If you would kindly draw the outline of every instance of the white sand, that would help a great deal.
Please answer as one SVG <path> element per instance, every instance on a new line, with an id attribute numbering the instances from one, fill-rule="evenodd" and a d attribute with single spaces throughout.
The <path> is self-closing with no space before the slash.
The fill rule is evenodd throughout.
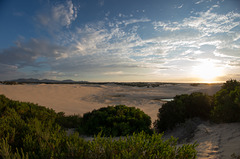
<path id="1" fill-rule="evenodd" d="M 72 85 L 53 85 L 55 84 L 49 85 L 42 84 L 38 85 L 0 85 L 0 94 L 4 94 L 7 97 L 11 99 L 16 100 L 27 102 L 31 102 L 34 103 L 54 109 L 57 113 L 61 111 L 68 115 L 73 114 L 81 114 L 81 115 L 86 112 L 102 107 L 103 106 L 96 102 L 81 100 L 86 96 L 88 96 L 96 94 L 101 90 L 101 87 L 88 86 Z"/>
<path id="2" fill-rule="evenodd" d="M 217 85 L 209 85 L 203 84 L 194 87 L 187 84 L 179 84 L 175 85 L 169 84 L 154 88 L 142 87 L 144 88 L 113 85 L 110 84 L 106 85 L 62 85 L 55 84 L 47 85 L 42 84 L 38 85 L 0 85 L 0 93 L 11 99 L 16 100 L 36 103 L 53 109 L 57 112 L 64 111 L 67 115 L 74 114 L 78 114 L 82 115 L 87 112 L 103 107 L 110 105 L 122 104 L 139 108 L 151 117 L 154 122 L 157 118 L 158 110 L 164 102 L 160 99 L 167 98 L 172 98 L 176 95 L 185 93 L 188 94 L 197 91 L 213 94 L 220 89 L 221 84 Z M 230 155 L 235 152 L 238 155 L 240 155 L 240 123 L 233 124 L 209 125 L 199 125 L 194 137 L 190 142 L 198 141 L 199 145 L 198 147 L 199 155 L 198 153 L 199 158 L 230 158 Z"/>
<path id="3" fill-rule="evenodd" d="M 240 123 L 235 123 L 215 124 L 211 123 L 202 121 L 198 119 L 199 120 L 189 120 L 185 123 L 171 131 L 167 132 L 164 137 L 169 139 L 171 135 L 172 136 L 179 138 L 180 142 L 179 146 L 182 146 L 182 144 L 192 144 L 196 142 L 199 144 L 196 148 L 196 149 L 198 153 L 198 159 L 229 159 L 234 152 L 236 155 L 240 155 Z"/>
<path id="4" fill-rule="evenodd" d="M 231 156 L 234 152 L 236 155 L 240 155 L 240 123 L 232 123 L 228 124 L 224 124 L 208 125 L 203 124 L 199 125 L 196 131 L 195 130 L 195 135 L 193 139 L 192 138 L 192 142 L 196 141 L 200 144 L 197 148 L 198 154 L 198 158 L 205 159 L 203 158 L 213 159 L 217 159 L 221 158 L 224 159 L 231 158 Z"/>

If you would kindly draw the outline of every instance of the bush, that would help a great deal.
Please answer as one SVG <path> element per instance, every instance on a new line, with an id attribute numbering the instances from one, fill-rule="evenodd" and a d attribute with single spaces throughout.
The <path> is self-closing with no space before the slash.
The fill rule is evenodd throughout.
<path id="1" fill-rule="evenodd" d="M 157 158 L 159 159 L 164 158 L 176 158 L 183 159 L 196 158 L 197 152 L 194 148 L 198 145 L 196 143 L 192 144 L 183 145 L 179 147 L 177 145 L 177 139 L 172 137 L 169 139 L 164 141 L 162 138 L 163 134 L 157 134 L 155 133 L 151 135 L 142 132 L 135 134 L 135 133 L 131 136 L 124 137 L 117 140 L 113 140 L 112 138 L 103 138 L 99 135 L 94 138 L 95 139 L 88 144 L 91 148 L 88 154 L 88 158 L 109 158 L 109 159 L 113 158 L 122 159 L 120 158 L 134 159 Z"/>
<path id="2" fill-rule="evenodd" d="M 21 154 L 25 154 L 30 158 L 44 158 L 42 157 L 50 158 L 55 156 L 61 156 L 61 152 L 64 152 L 64 147 L 59 146 L 65 141 L 66 134 L 61 128 L 55 121 L 57 114 L 54 110 L 50 109 L 30 103 L 14 101 L 7 99 L 5 96 L 1 95 L 0 98 L 0 135 L 1 150 L 0 151 L 2 156 L 6 156 L 10 152 L 12 153 L 11 157 L 18 156 L 21 150 Z"/>
<path id="3" fill-rule="evenodd" d="M 108 136 L 124 136 L 143 131 L 149 133 L 151 132 L 150 128 L 151 124 L 151 118 L 142 111 L 139 109 L 134 108 L 136 107 L 128 107 L 124 105 L 119 105 L 115 106 L 110 106 L 103 108 L 98 109 L 100 110 L 94 110 L 91 112 L 87 113 L 83 115 L 83 123 L 82 127 L 84 132 L 89 135 L 95 135 L 99 133 L 101 131 L 103 135 Z"/>
<path id="4" fill-rule="evenodd" d="M 196 92 L 189 95 L 186 94 L 180 95 L 175 96 L 173 101 L 168 102 L 162 105 L 162 106 L 159 110 L 158 116 L 158 120 L 154 123 L 154 125 L 160 132 L 164 131 L 168 129 L 171 129 L 177 125 L 175 124 L 183 123 L 187 119 L 198 117 L 204 120 L 210 119 L 210 115 L 212 107 L 211 105 L 212 101 L 211 97 L 205 94 L 198 92 Z"/>
<path id="5" fill-rule="evenodd" d="M 222 87 L 214 96 L 214 108 L 212 111 L 212 120 L 216 122 L 240 122 L 240 82 L 239 82 L 235 80 L 230 80 L 225 82 Z"/>
<path id="6" fill-rule="evenodd" d="M 187 118 L 191 118 L 198 117 L 201 119 L 206 120 L 210 119 L 211 111 L 213 107 L 212 104 L 212 97 L 202 93 L 198 92 L 195 92 L 189 95 L 188 103 L 186 103 L 187 117 Z"/>
<path id="7" fill-rule="evenodd" d="M 79 115 L 70 115 L 66 116 L 64 112 L 59 112 L 58 114 L 57 112 L 56 122 L 61 126 L 65 128 L 78 128 L 80 124 L 81 126 L 82 124 L 82 117 Z"/>
<path id="8" fill-rule="evenodd" d="M 169 158 L 188 159 L 192 159 L 196 158 L 197 152 L 195 149 L 197 145 L 196 143 L 192 144 L 185 144 L 181 146 L 177 146 L 177 139 L 173 138 L 173 137 L 167 140 L 162 140 L 162 134 L 155 134 L 151 135 L 141 132 L 142 133 L 135 134 L 135 133 L 131 136 L 124 137 L 117 140 L 110 138 L 99 137 L 102 134 L 96 135 L 92 141 L 86 141 L 78 137 L 78 135 L 76 134 L 65 138 L 65 142 L 58 146 L 53 149 L 46 144 L 42 144 L 42 139 L 38 139 L 42 148 L 39 152 L 39 150 L 33 147 L 33 151 L 26 151 L 20 147 L 21 151 L 18 147 L 15 153 L 12 148 L 9 144 L 7 139 L 0 140 L 0 157 L 7 158 L 37 158 L 41 159 L 46 158 L 68 158 L 91 159 L 99 159 L 103 158 L 112 159 L 119 159 L 123 158 L 130 159 L 160 158 Z M 49 140 L 48 144 L 55 147 L 55 143 Z"/>

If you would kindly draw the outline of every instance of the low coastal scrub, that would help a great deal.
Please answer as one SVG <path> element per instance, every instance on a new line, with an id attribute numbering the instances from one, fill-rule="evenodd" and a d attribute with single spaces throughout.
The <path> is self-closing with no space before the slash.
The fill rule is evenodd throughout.
<path id="1" fill-rule="evenodd" d="M 9 99 L 2 95 L 0 95 L 0 158 L 34 158 L 38 159 L 45 158 L 82 158 L 86 159 L 107 158 L 111 159 L 112 158 L 161 158 L 196 158 L 197 153 L 195 148 L 198 144 L 192 144 L 177 146 L 177 139 L 173 138 L 164 141 L 162 138 L 162 134 L 155 134 L 157 133 L 150 134 L 143 131 L 141 133 L 139 128 L 130 136 L 121 137 L 118 139 L 114 139 L 110 137 L 102 137 L 101 132 L 91 141 L 87 141 L 79 137 L 78 133 L 68 136 L 67 135 L 65 129 L 71 127 L 71 125 L 83 124 L 80 116 L 65 116 L 64 113 L 56 113 L 54 110 L 50 109 L 30 103 L 14 101 Z M 125 106 L 109 107 L 112 109 L 119 110 L 121 115 L 127 114 L 128 111 L 134 114 L 137 120 L 138 116 L 145 120 L 143 111 L 133 108 L 128 108 Z M 109 108 L 103 108 L 102 110 L 109 109 Z M 145 124 L 141 122 L 137 124 Z M 150 119 L 146 116 L 148 121 Z M 102 133 L 104 132 L 102 128 Z"/>
<path id="2" fill-rule="evenodd" d="M 91 135 L 95 135 L 99 133 L 100 131 L 105 136 L 124 136 L 129 135 L 143 131 L 147 133 L 151 133 L 151 128 L 150 130 L 151 122 L 151 118 L 141 110 L 134 107 L 128 107 L 124 105 L 119 105 L 115 106 L 110 106 L 96 110 L 91 111 L 93 112 L 86 113 L 83 115 L 82 122 L 83 123 L 81 127 L 80 128 L 80 132 L 84 132 L 86 134 Z"/>
<path id="3" fill-rule="evenodd" d="M 214 104 L 214 108 L 212 111 L 212 120 L 219 123 L 225 122 L 229 123 L 230 122 L 240 122 L 240 82 L 239 82 L 235 80 L 230 80 L 225 83 L 224 83 L 220 91 L 217 92 L 214 96 L 214 101 L 213 106 Z"/>
<path id="4" fill-rule="evenodd" d="M 221 89 L 215 95 L 211 96 L 199 92 L 195 92 L 189 95 L 185 94 L 175 96 L 173 101 L 168 102 L 163 105 L 159 110 L 158 116 L 158 120 L 154 124 L 155 128 L 160 132 L 165 131 L 174 127 L 178 124 L 183 123 L 187 120 L 197 117 L 203 120 L 209 120 L 213 122 L 219 123 L 240 122 L 240 82 L 234 80 L 230 80 L 225 82 Z"/>
<path id="5" fill-rule="evenodd" d="M 211 102 L 212 104 L 212 98 L 209 96 L 205 94 L 198 92 L 196 92 L 189 95 L 188 94 L 184 94 L 175 96 L 173 101 L 168 102 L 162 105 L 162 106 L 159 110 L 158 116 L 158 120 L 154 123 L 155 127 L 161 132 L 170 129 L 174 128 L 177 124 L 182 123 L 183 123 L 188 119 L 198 117 L 202 119 L 209 119 L 210 117 L 212 107 Z"/>
<path id="6" fill-rule="evenodd" d="M 66 116 L 64 112 L 59 112 L 58 114 L 57 112 L 56 123 L 58 124 L 62 127 L 67 129 L 71 128 L 75 128 L 75 129 L 82 125 L 82 117 L 79 115 L 68 115 Z"/>

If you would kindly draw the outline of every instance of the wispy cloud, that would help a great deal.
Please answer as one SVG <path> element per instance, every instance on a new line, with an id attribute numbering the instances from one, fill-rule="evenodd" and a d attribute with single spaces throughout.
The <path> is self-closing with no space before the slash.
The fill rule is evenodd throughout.
<path id="1" fill-rule="evenodd" d="M 174 8 L 180 9 L 185 5 L 183 4 L 179 5 L 176 5 Z"/>
<path id="2" fill-rule="evenodd" d="M 71 0 L 69 0 L 65 2 L 65 4 L 60 3 L 55 5 L 51 5 L 47 6 L 44 10 L 42 10 L 37 14 L 36 18 L 38 22 L 39 22 L 41 26 L 45 27 L 51 31 L 52 31 L 62 28 L 60 27 L 64 27 L 69 28 L 71 24 L 77 17 L 79 6 L 74 6 Z"/>
<path id="3" fill-rule="evenodd" d="M 124 20 L 123 22 L 125 26 L 132 24 L 139 23 L 150 22 L 151 20 L 147 18 L 143 18 L 139 19 L 134 19 Z"/>
<path id="4" fill-rule="evenodd" d="M 205 12 L 199 12 L 194 14 L 196 15 L 186 18 L 181 22 L 165 22 L 159 21 L 153 23 L 155 30 L 160 31 L 160 32 L 165 31 L 167 36 L 166 35 L 167 43 L 171 45 L 172 44 L 176 46 L 183 46 L 199 48 L 203 45 L 214 45 L 217 49 L 229 47 L 234 48 L 233 44 L 239 40 L 239 33 L 233 30 L 239 28 L 240 24 L 240 13 L 230 12 L 224 15 L 215 13 L 213 12 L 213 8 L 211 8 Z M 236 56 L 238 56 L 234 50 L 230 51 Z M 171 39 L 172 35 L 175 36 Z"/>
<path id="5" fill-rule="evenodd" d="M 211 8 L 205 12 L 199 12 L 194 15 L 196 16 L 192 16 L 184 19 L 183 22 L 164 22 L 160 21 L 156 22 L 153 23 L 155 29 L 158 30 L 172 31 L 188 29 L 195 29 L 203 33 L 203 35 L 206 35 L 220 33 L 227 33 L 232 31 L 230 30 L 240 25 L 239 19 L 240 17 L 240 13 L 230 12 L 225 15 L 222 15 L 215 13 L 212 12 L 213 8 Z"/>
<path id="6" fill-rule="evenodd" d="M 206 0 L 200 0 L 196 2 L 195 3 L 195 4 L 199 4 L 204 2 Z"/>

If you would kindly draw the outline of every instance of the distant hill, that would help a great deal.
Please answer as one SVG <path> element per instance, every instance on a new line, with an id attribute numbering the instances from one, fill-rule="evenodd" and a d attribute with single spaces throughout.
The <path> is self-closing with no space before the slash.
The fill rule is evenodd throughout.
<path id="1" fill-rule="evenodd" d="M 24 79 L 26 78 L 22 78 L 18 79 L 12 80 L 2 82 L 2 83 L 7 84 L 21 84 L 26 83 L 39 84 L 43 83 L 44 84 L 77 84 L 82 83 L 80 84 L 87 83 L 89 82 L 87 81 L 74 81 L 70 79 L 64 80 L 58 80 L 44 79 L 40 80 L 38 79 L 30 78 Z"/>

